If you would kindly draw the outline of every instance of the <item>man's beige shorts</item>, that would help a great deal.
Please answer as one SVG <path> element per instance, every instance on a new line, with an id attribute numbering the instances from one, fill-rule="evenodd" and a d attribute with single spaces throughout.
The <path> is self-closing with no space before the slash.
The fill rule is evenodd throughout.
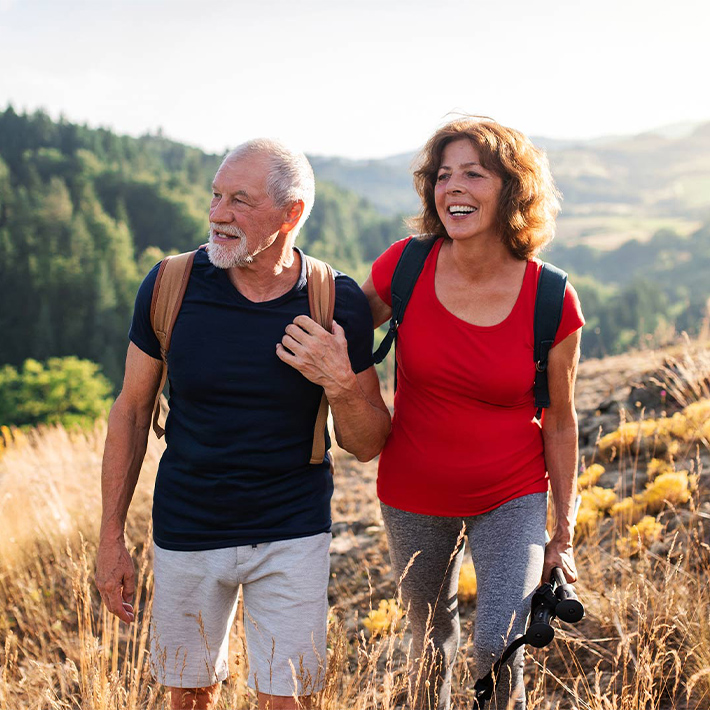
<path id="1" fill-rule="evenodd" d="M 154 675 L 165 686 L 190 688 L 207 687 L 225 679 L 229 674 L 228 641 L 237 607 L 240 584 L 244 593 L 245 625 L 249 667 L 249 685 L 260 692 L 275 695 L 308 695 L 321 689 L 325 671 L 330 532 L 312 536 L 260 544 L 202 551 L 170 551 L 154 545 L 155 559 L 154 565 L 155 587 L 152 617 L 151 656 Z"/>

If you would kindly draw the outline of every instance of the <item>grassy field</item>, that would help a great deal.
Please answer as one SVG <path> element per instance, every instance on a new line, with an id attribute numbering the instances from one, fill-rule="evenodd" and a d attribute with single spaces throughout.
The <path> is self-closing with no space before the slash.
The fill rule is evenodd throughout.
<path id="1" fill-rule="evenodd" d="M 615 368 L 624 382 L 641 379 L 642 372 L 629 373 L 629 358 L 584 363 L 580 380 L 583 423 L 605 422 L 591 444 L 583 443 L 582 507 L 578 529 L 577 562 L 581 577 L 576 589 L 586 607 L 587 617 L 577 626 L 560 625 L 550 648 L 527 652 L 526 673 L 529 708 L 615 710 L 707 709 L 710 705 L 710 500 L 706 472 L 710 418 L 707 384 L 710 362 L 707 350 L 697 349 L 671 362 L 661 355 L 638 357 L 638 363 L 662 363 L 654 371 L 662 386 L 658 408 L 606 411 L 599 382 Z M 152 438 L 129 518 L 127 535 L 139 574 L 137 603 L 140 613 L 132 627 L 121 626 L 102 609 L 92 580 L 100 507 L 99 469 L 106 424 L 99 422 L 91 433 L 71 433 L 57 427 L 23 433 L 3 429 L 0 453 L 0 710 L 42 709 L 129 710 L 167 707 L 164 693 L 150 681 L 147 647 L 152 591 L 150 536 L 150 495 L 162 445 Z M 326 710 L 391 710 L 404 707 L 407 672 L 411 662 L 406 614 L 399 604 L 375 493 L 376 464 L 362 465 L 338 450 L 334 519 L 328 673 L 318 706 Z M 475 614 L 475 583 L 469 574 L 461 589 L 462 641 L 455 668 L 454 708 L 472 707 L 471 641 Z M 253 702 L 246 687 L 246 664 L 241 623 L 232 631 L 231 674 L 221 694 L 220 709 L 245 710 Z"/>
<path id="2" fill-rule="evenodd" d="M 662 229 L 669 229 L 681 236 L 686 236 L 701 227 L 702 222 L 678 217 L 653 217 L 622 211 L 617 214 L 599 213 L 585 214 L 577 213 L 568 215 L 563 212 L 557 220 L 556 242 L 568 247 L 583 245 L 605 251 L 613 251 L 626 242 L 633 239 L 643 242 L 650 240 L 656 232 Z"/>

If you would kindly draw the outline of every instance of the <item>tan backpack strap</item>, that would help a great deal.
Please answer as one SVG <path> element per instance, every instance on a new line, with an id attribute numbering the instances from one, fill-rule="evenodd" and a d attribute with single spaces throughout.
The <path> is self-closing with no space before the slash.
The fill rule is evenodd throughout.
<path id="1" fill-rule="evenodd" d="M 331 333 L 335 303 L 335 280 L 332 268 L 326 263 L 308 256 L 304 255 L 306 262 L 306 272 L 309 306 L 311 318 Z M 328 404 L 325 392 L 323 392 L 315 424 L 310 464 L 321 464 L 325 456 L 325 431 L 327 423 L 328 409 Z"/>
<path id="2" fill-rule="evenodd" d="M 165 429 L 159 422 L 161 411 L 161 403 L 164 398 L 162 394 L 167 378 L 167 364 L 163 361 L 161 380 L 159 388 L 157 392 L 154 408 L 152 422 L 152 427 L 157 437 L 162 438 L 165 434 Z"/>
<path id="3" fill-rule="evenodd" d="M 160 265 L 153 291 L 150 315 L 152 326 L 160 345 L 163 368 L 160 386 L 157 393 L 153 416 L 153 428 L 158 438 L 164 437 L 165 431 L 159 422 L 161 403 L 161 394 L 167 378 L 167 354 L 169 350 L 173 328 L 180 310 L 189 279 L 196 251 L 166 257 Z"/>

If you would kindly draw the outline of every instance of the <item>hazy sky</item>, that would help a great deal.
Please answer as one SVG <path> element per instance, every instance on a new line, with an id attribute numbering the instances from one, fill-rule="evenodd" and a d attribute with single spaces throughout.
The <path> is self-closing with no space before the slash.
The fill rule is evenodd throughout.
<path id="1" fill-rule="evenodd" d="M 44 107 L 50 114 L 135 135 L 162 128 L 169 137 L 217 152 L 253 136 L 279 136 L 311 153 L 378 158 L 417 148 L 452 110 L 486 115 L 531 134 L 562 138 L 638 132 L 674 122 L 710 119 L 708 39 L 710 4 L 707 0 L 515 0 L 466 1 L 384 0 L 232 0 L 0 0 L 0 109 L 11 101 L 16 110 Z"/>

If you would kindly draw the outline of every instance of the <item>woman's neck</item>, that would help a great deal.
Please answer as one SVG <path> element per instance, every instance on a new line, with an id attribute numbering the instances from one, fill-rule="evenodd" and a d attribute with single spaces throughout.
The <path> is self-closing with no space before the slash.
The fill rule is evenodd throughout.
<path id="1" fill-rule="evenodd" d="M 451 268 L 459 272 L 462 277 L 473 282 L 479 282 L 498 277 L 502 271 L 520 262 L 501 241 L 497 236 L 487 239 L 463 240 L 447 240 L 442 247 L 447 252 L 446 256 Z"/>

